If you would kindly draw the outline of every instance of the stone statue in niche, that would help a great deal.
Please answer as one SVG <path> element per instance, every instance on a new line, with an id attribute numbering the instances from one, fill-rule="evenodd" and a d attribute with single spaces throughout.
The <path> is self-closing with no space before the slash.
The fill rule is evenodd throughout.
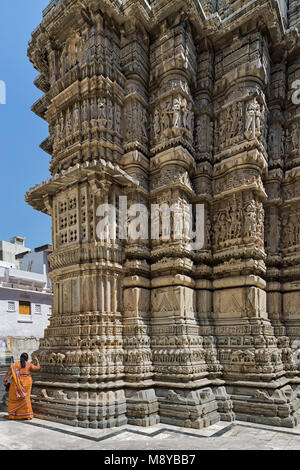
<path id="1" fill-rule="evenodd" d="M 70 109 L 68 109 L 66 115 L 66 136 L 68 137 L 72 135 L 72 127 L 71 114 Z"/>
<path id="2" fill-rule="evenodd" d="M 251 237 L 255 235 L 257 227 L 256 222 L 257 222 L 256 217 L 256 209 L 255 205 L 253 201 L 251 201 L 245 206 L 244 211 L 244 235 L 247 237 Z"/>
<path id="3" fill-rule="evenodd" d="M 162 135 L 167 138 L 173 135 L 177 136 L 184 132 L 184 130 L 189 131 L 191 135 L 193 135 L 194 119 L 193 107 L 191 102 L 188 103 L 186 99 L 178 95 L 172 102 L 168 101 L 155 109 L 153 119 L 153 126 L 154 140 L 157 141 Z M 139 117 L 139 125 L 142 126 L 143 137 L 148 134 L 146 129 L 145 118 L 142 114 Z"/>
<path id="4" fill-rule="evenodd" d="M 114 129 L 113 128 L 113 106 L 111 100 L 107 100 L 107 128 L 110 130 Z"/>
<path id="5" fill-rule="evenodd" d="M 146 111 L 142 105 L 139 106 L 138 115 L 138 121 L 140 126 L 141 134 L 141 138 L 145 141 L 149 140 L 148 139 L 148 132 L 147 119 L 147 115 Z"/>
<path id="6" fill-rule="evenodd" d="M 161 116 L 161 120 L 162 128 L 164 135 L 167 130 L 168 132 L 171 126 L 171 117 L 172 113 L 171 106 L 170 102 L 166 102 L 164 105 Z"/>
<path id="7" fill-rule="evenodd" d="M 250 102 L 247 106 L 246 111 L 246 119 L 245 132 L 245 136 L 248 140 L 252 139 L 261 135 L 261 107 L 256 98 L 254 98 L 254 100 Z"/>
<path id="8" fill-rule="evenodd" d="M 177 99 L 179 98 L 175 99 L 173 106 L 173 123 L 172 127 L 176 129 L 181 127 L 181 103 L 179 99 Z"/>
<path id="9" fill-rule="evenodd" d="M 107 122 L 106 109 L 106 103 L 103 99 L 99 98 L 98 99 L 98 115 L 101 127 L 106 127 Z"/>
<path id="10" fill-rule="evenodd" d="M 119 134 L 121 134 L 121 121 L 122 119 L 121 108 L 117 103 L 115 106 L 115 131 Z"/>
<path id="11" fill-rule="evenodd" d="M 59 138 L 60 140 L 64 139 L 65 135 L 64 136 L 65 126 L 63 113 L 60 114 L 59 125 L 60 131 Z"/>
<path id="12" fill-rule="evenodd" d="M 214 130 L 213 123 L 211 120 L 209 115 L 205 114 L 198 117 L 197 126 L 195 136 L 195 147 L 201 152 L 207 152 L 207 153 L 212 151 L 213 139 Z"/>
<path id="13" fill-rule="evenodd" d="M 88 104 L 86 99 L 85 99 L 82 104 L 82 118 L 83 122 L 87 122 L 88 120 Z"/>
<path id="14" fill-rule="evenodd" d="M 80 114 L 79 105 L 77 102 L 74 107 L 73 118 L 73 126 L 75 131 L 79 130 L 80 124 Z"/>
<path id="15" fill-rule="evenodd" d="M 291 147 L 292 151 L 299 150 L 300 136 L 299 128 L 300 130 L 299 122 L 294 122 L 291 127 Z"/>
<path id="16" fill-rule="evenodd" d="M 91 99 L 91 119 L 96 121 L 98 116 L 97 107 L 97 98 L 93 97 Z"/>

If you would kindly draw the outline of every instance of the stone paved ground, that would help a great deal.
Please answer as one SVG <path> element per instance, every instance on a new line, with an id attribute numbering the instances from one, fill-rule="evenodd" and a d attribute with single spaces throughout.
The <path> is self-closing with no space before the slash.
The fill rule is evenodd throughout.
<path id="1" fill-rule="evenodd" d="M 150 428 L 140 428 L 133 426 L 125 426 L 121 428 L 105 430 L 87 430 L 36 419 L 30 422 L 16 422 L 4 420 L 5 413 L 0 413 L 0 450 L 105 450 L 109 451 L 124 450 L 229 450 L 300 450 L 300 426 L 296 429 L 276 428 L 269 426 L 238 422 L 232 423 L 221 422 L 209 428 L 200 431 L 166 425 L 157 425 Z"/>

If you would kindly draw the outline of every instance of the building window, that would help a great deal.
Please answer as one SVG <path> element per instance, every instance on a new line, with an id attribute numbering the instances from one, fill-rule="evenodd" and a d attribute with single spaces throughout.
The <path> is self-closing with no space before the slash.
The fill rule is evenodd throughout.
<path id="1" fill-rule="evenodd" d="M 29 302 L 24 301 L 20 301 L 19 304 L 19 314 L 24 315 L 31 315 L 31 303 Z"/>
<path id="2" fill-rule="evenodd" d="M 48 316 L 51 316 L 52 314 L 52 306 L 49 306 L 49 309 Z"/>
<path id="3" fill-rule="evenodd" d="M 15 302 L 8 302 L 8 312 L 15 312 L 16 310 L 15 306 Z"/>
<path id="4" fill-rule="evenodd" d="M 41 314 L 42 312 L 42 308 L 40 304 L 35 304 L 35 313 L 37 314 Z"/>

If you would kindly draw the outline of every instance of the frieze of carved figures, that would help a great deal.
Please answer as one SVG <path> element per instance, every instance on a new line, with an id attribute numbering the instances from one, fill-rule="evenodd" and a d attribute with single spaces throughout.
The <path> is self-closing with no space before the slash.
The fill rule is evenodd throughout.
<path id="1" fill-rule="evenodd" d="M 54 151 L 58 151 L 61 147 L 72 143 L 72 138 L 79 136 L 79 132 L 82 126 L 83 135 L 90 127 L 103 128 L 109 131 L 116 131 L 120 136 L 122 132 L 122 113 L 121 106 L 117 103 L 113 103 L 111 99 L 93 97 L 93 98 L 84 100 L 81 104 L 77 102 L 73 107 L 69 107 L 66 111 L 60 113 L 53 128 L 53 145 Z"/>
<path id="2" fill-rule="evenodd" d="M 61 78 L 72 68 L 79 63 L 83 49 L 84 39 L 83 35 L 80 35 L 77 31 L 76 34 L 66 42 L 61 54 L 60 61 L 60 72 Z"/>
<path id="3" fill-rule="evenodd" d="M 189 175 L 186 169 L 181 167 L 177 165 L 170 165 L 163 167 L 160 173 L 159 177 L 151 182 L 151 190 L 164 186 L 172 185 L 178 183 L 180 183 L 192 189 L 190 180 Z"/>
<path id="4" fill-rule="evenodd" d="M 152 126 L 154 142 L 159 142 L 163 138 L 177 137 L 178 136 L 183 135 L 191 141 L 193 140 L 194 118 L 193 106 L 191 102 L 179 95 L 176 96 L 165 101 L 155 108 L 153 118 L 153 126 Z"/>
<path id="5" fill-rule="evenodd" d="M 282 219 L 282 227 L 283 225 L 282 234 L 282 244 L 284 248 L 288 248 L 294 246 L 300 245 L 300 209 L 296 208 L 288 215 L 284 215 Z"/>
<path id="6" fill-rule="evenodd" d="M 190 91 L 189 86 L 187 82 L 178 78 L 179 79 L 174 79 L 166 81 L 152 94 L 152 102 L 159 98 L 163 95 L 172 92 L 179 90 L 183 91 L 183 92 L 189 96 L 190 96 Z"/>
<path id="7" fill-rule="evenodd" d="M 219 358 L 221 362 L 225 361 L 229 361 L 233 364 L 252 364 L 259 363 L 281 365 L 282 363 L 282 351 L 277 349 L 258 349 L 248 350 L 242 349 L 244 350 L 219 349 Z M 290 358 L 290 354 L 286 353 L 284 358 Z"/>
<path id="8" fill-rule="evenodd" d="M 255 361 L 255 353 L 249 350 L 236 350 L 238 351 L 233 351 L 231 358 L 231 362 L 234 363 L 254 363 Z"/>
<path id="9" fill-rule="evenodd" d="M 246 169 L 248 170 L 241 170 L 232 172 L 224 177 L 214 181 L 214 194 L 216 195 L 225 191 L 231 190 L 238 187 L 245 185 L 250 185 L 255 184 L 261 188 L 263 188 L 263 186 L 261 178 L 256 170 Z"/>
<path id="10" fill-rule="evenodd" d="M 204 362 L 205 357 L 206 353 L 203 349 L 196 350 L 178 349 L 153 349 L 153 359 L 155 363 L 176 363 L 187 364 L 191 363 Z"/>
<path id="11" fill-rule="evenodd" d="M 264 229 L 264 210 L 261 202 L 251 200 L 244 203 L 239 199 L 235 199 L 226 206 L 220 210 L 214 217 L 214 227 L 215 245 L 219 245 L 231 240 L 235 240 L 243 237 L 250 238 L 256 238 L 258 245 L 263 247 Z"/>
<path id="12" fill-rule="evenodd" d="M 151 340 L 151 345 L 156 347 L 161 346 L 161 347 L 170 346 L 198 346 L 202 347 L 203 343 L 203 337 L 199 336 L 177 336 L 179 337 L 154 336 Z"/>

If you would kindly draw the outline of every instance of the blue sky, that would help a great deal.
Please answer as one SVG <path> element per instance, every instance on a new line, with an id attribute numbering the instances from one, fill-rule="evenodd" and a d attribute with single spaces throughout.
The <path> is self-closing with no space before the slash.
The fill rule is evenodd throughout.
<path id="1" fill-rule="evenodd" d="M 7 240 L 16 235 L 26 236 L 26 246 L 33 248 L 51 242 L 51 218 L 35 211 L 25 203 L 24 196 L 29 188 L 49 177 L 49 166 L 50 156 L 40 149 L 39 144 L 48 136 L 48 128 L 47 123 L 33 113 L 30 109 L 32 105 L 43 93 L 32 84 L 38 74 L 27 57 L 27 46 L 32 32 L 42 19 L 42 11 L 50 0 L 17 0 L 1 2 L 0 27 L 0 80 L 6 83 L 7 100 L 5 105 L 0 104 L 0 161 L 1 165 L 0 176 L 0 240 Z"/>

